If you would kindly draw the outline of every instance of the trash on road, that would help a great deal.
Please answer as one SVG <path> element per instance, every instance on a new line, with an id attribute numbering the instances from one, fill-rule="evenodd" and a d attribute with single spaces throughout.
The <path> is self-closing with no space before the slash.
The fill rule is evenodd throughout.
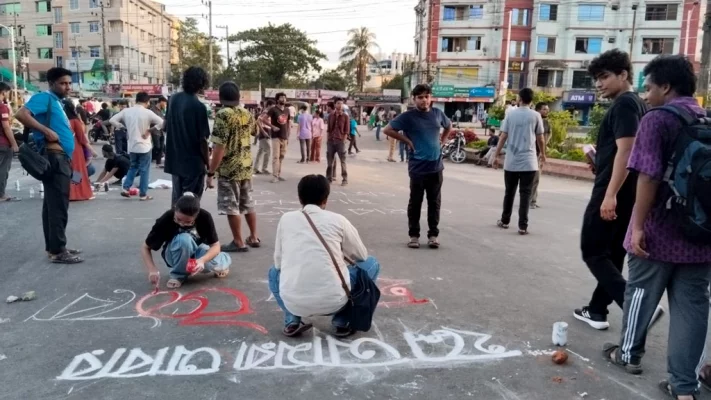
<path id="1" fill-rule="evenodd" d="M 16 302 L 20 300 L 20 298 L 16 296 L 12 296 L 11 294 L 6 300 L 7 303 L 11 303 Z"/>
<path id="2" fill-rule="evenodd" d="M 6 303 L 12 303 L 20 301 L 31 301 L 37 298 L 35 291 L 29 291 L 25 293 L 20 297 L 12 295 L 10 296 L 6 299 Z"/>
<path id="3" fill-rule="evenodd" d="M 566 351 L 564 350 L 558 350 L 554 352 L 552 356 L 552 360 L 555 364 L 559 364 L 560 365 L 565 363 L 568 359 L 568 355 Z"/>
<path id="4" fill-rule="evenodd" d="M 559 346 L 565 346 L 567 343 L 567 334 L 568 324 L 565 322 L 557 322 L 553 324 L 552 339 L 553 344 Z"/>

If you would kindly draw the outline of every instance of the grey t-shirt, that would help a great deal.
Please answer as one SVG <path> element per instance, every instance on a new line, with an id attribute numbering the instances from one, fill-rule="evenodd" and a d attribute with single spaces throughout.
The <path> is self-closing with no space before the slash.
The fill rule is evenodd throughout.
<path id="1" fill-rule="evenodd" d="M 543 122 L 540 114 L 528 107 L 518 107 L 509 112 L 502 123 L 500 130 L 508 135 L 506 154 L 504 164 L 504 170 L 517 172 L 538 171 L 538 164 L 536 150 L 536 136 L 543 134 Z"/>

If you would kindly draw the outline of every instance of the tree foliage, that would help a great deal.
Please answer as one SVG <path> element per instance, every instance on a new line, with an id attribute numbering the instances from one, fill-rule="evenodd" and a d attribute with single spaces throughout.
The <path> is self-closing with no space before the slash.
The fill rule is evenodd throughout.
<path id="1" fill-rule="evenodd" d="M 551 130 L 551 136 L 548 143 L 548 147 L 555 147 L 561 145 L 567 138 L 569 129 L 578 125 L 578 121 L 576 120 L 571 112 L 564 110 L 559 111 L 551 111 L 548 116 L 548 119 Z"/>
<path id="2" fill-rule="evenodd" d="M 393 78 L 382 85 L 382 89 L 397 89 L 402 91 L 404 86 L 403 75 L 397 74 L 399 75 L 394 76 Z"/>
<path id="3" fill-rule="evenodd" d="M 589 123 L 590 129 L 587 134 L 588 140 L 592 143 L 596 143 L 598 138 L 600 123 L 601 125 L 606 109 L 598 104 L 595 104 L 590 112 L 589 117 Z"/>
<path id="4" fill-rule="evenodd" d="M 555 102 L 558 97 L 544 92 L 540 90 L 534 90 L 533 104 L 544 103 L 551 104 Z M 513 101 L 513 102 L 517 101 L 517 94 L 511 91 L 507 91 L 506 98 L 507 101 Z"/>
<path id="5" fill-rule="evenodd" d="M 350 69 L 355 72 L 355 77 L 357 86 L 362 92 L 366 80 L 368 65 L 377 61 L 370 51 L 380 48 L 375 41 L 376 37 L 375 33 L 371 32 L 367 27 L 363 27 L 356 29 L 352 29 L 348 32 L 349 38 L 346 44 L 340 51 L 340 57 L 341 61 L 345 61 Z"/>
<path id="6" fill-rule="evenodd" d="M 353 92 L 356 86 L 355 77 L 351 68 L 348 62 L 341 62 L 337 68 L 324 71 L 319 77 L 310 83 L 309 87 L 316 89 L 335 90 Z"/>
<path id="7" fill-rule="evenodd" d="M 194 18 L 187 18 L 180 26 L 178 32 L 178 40 L 179 64 L 171 66 L 171 83 L 179 86 L 182 73 L 188 66 L 199 66 L 209 72 L 209 54 L 210 44 L 207 35 L 198 29 L 198 21 Z M 221 50 L 219 45 L 214 40 L 212 44 L 213 50 L 213 75 L 217 76 L 222 73 L 223 58 L 220 54 Z"/>
<path id="8" fill-rule="evenodd" d="M 236 54 L 234 65 L 236 79 L 243 85 L 253 85 L 262 82 L 262 86 L 271 87 L 283 87 L 294 81 L 299 80 L 313 70 L 321 71 L 319 62 L 327 57 L 316 48 L 316 41 L 309 39 L 305 32 L 295 28 L 290 24 L 274 25 L 270 24 L 256 29 L 246 30 L 230 36 L 227 40 L 231 43 L 240 42 L 242 47 Z"/>

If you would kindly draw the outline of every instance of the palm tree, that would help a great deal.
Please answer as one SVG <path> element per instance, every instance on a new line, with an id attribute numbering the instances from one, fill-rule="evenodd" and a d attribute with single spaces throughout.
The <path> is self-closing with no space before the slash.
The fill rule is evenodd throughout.
<path id="1" fill-rule="evenodd" d="M 362 27 L 357 29 L 351 29 L 348 33 L 349 39 L 344 47 L 340 51 L 340 60 L 347 62 L 350 67 L 356 72 L 356 83 L 362 93 L 364 84 L 366 78 L 367 68 L 369 64 L 377 62 L 376 58 L 371 54 L 371 49 L 375 49 L 380 48 L 375 41 L 376 35 L 366 27 Z"/>

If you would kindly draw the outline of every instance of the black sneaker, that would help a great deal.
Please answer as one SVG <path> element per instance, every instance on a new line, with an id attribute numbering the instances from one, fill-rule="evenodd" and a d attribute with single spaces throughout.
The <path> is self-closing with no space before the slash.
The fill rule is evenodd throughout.
<path id="1" fill-rule="evenodd" d="M 606 315 L 602 314 L 593 313 L 589 312 L 589 308 L 586 306 L 581 309 L 574 309 L 574 317 L 579 320 L 585 322 L 589 325 L 595 329 L 600 330 L 605 330 L 609 328 L 609 323 Z"/>

